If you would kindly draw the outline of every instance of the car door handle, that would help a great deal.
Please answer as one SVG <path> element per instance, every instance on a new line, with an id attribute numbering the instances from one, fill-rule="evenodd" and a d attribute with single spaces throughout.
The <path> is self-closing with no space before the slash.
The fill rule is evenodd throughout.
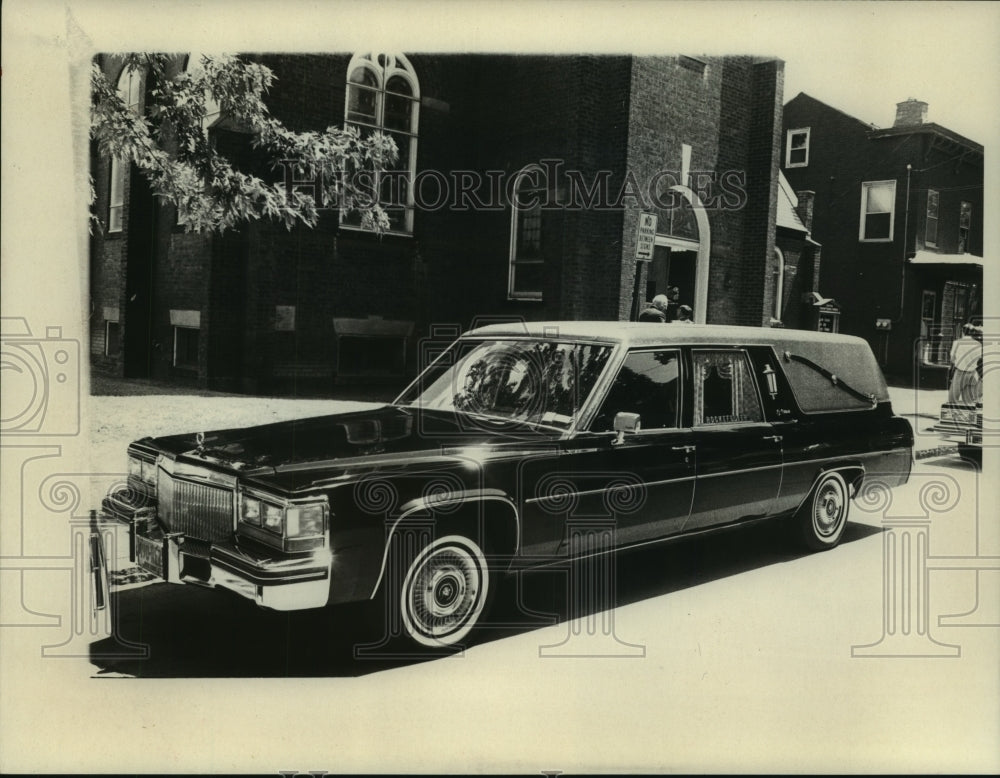
<path id="1" fill-rule="evenodd" d="M 771 440 L 777 443 L 779 443 L 783 440 L 783 436 L 779 435 L 773 435 L 769 436 L 765 436 L 761 439 L 766 440 Z"/>
<path id="2" fill-rule="evenodd" d="M 686 453 L 690 453 L 696 450 L 696 445 L 686 445 L 684 446 L 673 446 L 671 450 L 678 451 L 683 451 Z"/>

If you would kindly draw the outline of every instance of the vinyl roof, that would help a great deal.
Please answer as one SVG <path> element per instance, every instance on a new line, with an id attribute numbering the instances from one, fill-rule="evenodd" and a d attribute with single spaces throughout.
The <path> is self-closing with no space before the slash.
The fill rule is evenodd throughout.
<path id="1" fill-rule="evenodd" d="M 471 330 L 465 335 L 476 337 L 544 337 L 559 339 L 604 341 L 629 345 L 683 344 L 768 345 L 803 343 L 832 344 L 837 343 L 867 343 L 863 339 L 852 336 L 794 329 L 697 324 L 596 321 L 544 321 L 540 322 L 517 322 L 488 325 Z"/>

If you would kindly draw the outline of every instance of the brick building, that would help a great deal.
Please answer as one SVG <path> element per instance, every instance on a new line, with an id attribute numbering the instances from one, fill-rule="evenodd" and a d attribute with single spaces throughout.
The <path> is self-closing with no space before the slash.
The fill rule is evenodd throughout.
<path id="1" fill-rule="evenodd" d="M 267 100 L 271 112 L 294 130 L 318 130 L 345 123 L 385 129 L 398 141 L 404 185 L 390 207 L 392 230 L 380 236 L 362 229 L 353 217 L 329 209 L 313 229 L 257 222 L 216 237 L 184 232 L 171 206 L 157 201 L 137 173 L 92 153 L 97 215 L 104 227 L 92 237 L 92 362 L 99 370 L 245 392 L 319 391 L 382 380 L 396 387 L 420 366 L 419 343 L 429 332 L 449 337 L 476 321 L 499 318 L 620 320 L 633 318 L 651 296 L 676 285 L 699 321 L 753 325 L 815 326 L 800 314 L 799 286 L 814 289 L 818 250 L 795 209 L 795 194 L 779 183 L 783 66 L 779 60 L 737 56 L 720 58 L 602 56 L 358 55 L 250 55 L 278 76 Z M 218 148 L 244 165 L 264 170 L 244 135 L 214 115 L 207 130 Z M 98 63 L 136 110 L 143 110 L 150 79 L 123 75 L 121 61 L 99 56 Z M 175 73 L 198 59 L 178 56 Z"/>
<path id="2" fill-rule="evenodd" d="M 945 386 L 951 341 L 964 322 L 981 320 L 983 311 L 983 146 L 926 119 L 928 104 L 912 99 L 899 103 L 893 128 L 876 128 L 802 93 L 785 104 L 783 171 L 796 190 L 810 192 L 813 236 L 824 246 L 820 286 L 839 306 L 839 330 L 868 339 L 888 375 L 905 382 L 916 380 L 927 386 Z"/>

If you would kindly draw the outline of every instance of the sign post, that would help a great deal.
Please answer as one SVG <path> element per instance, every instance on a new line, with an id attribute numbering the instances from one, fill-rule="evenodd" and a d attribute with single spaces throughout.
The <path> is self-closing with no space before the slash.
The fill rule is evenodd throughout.
<path id="1" fill-rule="evenodd" d="M 657 214 L 641 213 L 637 230 L 636 253 L 636 260 L 643 261 L 648 261 L 652 259 L 656 232 L 657 220 Z"/>

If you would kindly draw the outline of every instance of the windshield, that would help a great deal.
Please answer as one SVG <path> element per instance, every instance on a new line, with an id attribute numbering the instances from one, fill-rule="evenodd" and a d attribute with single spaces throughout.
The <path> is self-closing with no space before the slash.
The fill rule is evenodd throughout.
<path id="1" fill-rule="evenodd" d="M 435 410 L 456 411 L 497 419 L 568 429 L 573 424 L 580 409 L 591 392 L 611 353 L 611 346 L 552 341 L 507 339 L 503 340 L 459 340 L 433 365 L 422 373 L 414 384 L 397 399 L 397 403 Z"/>

